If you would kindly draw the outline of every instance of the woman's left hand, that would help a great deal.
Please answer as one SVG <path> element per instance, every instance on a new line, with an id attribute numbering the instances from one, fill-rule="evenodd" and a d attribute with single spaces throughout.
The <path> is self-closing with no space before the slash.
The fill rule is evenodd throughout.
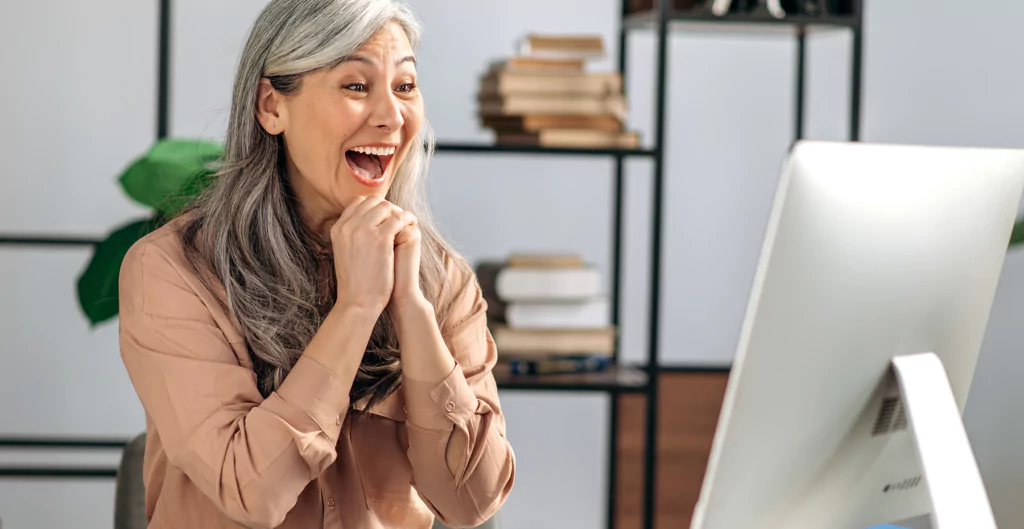
<path id="1" fill-rule="evenodd" d="M 424 298 L 420 287 L 421 234 L 414 214 L 402 210 L 401 214 L 406 222 L 406 227 L 395 236 L 394 263 L 395 268 L 394 285 L 390 305 L 391 310 L 400 310 L 410 305 L 422 302 Z"/>

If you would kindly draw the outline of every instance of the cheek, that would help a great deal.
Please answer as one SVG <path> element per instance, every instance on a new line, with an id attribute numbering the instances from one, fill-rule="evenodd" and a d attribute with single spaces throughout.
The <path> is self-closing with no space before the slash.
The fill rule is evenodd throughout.
<path id="1" fill-rule="evenodd" d="M 410 102 L 406 107 L 404 111 L 404 126 L 406 137 L 411 138 L 417 134 L 422 126 L 424 121 L 424 110 L 421 102 L 418 99 L 417 102 Z"/>

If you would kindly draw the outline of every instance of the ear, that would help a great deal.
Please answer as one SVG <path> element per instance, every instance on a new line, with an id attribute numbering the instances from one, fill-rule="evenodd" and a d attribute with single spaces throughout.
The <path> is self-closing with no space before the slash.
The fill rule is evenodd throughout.
<path id="1" fill-rule="evenodd" d="M 273 87 L 267 78 L 261 78 L 258 85 L 256 103 L 256 116 L 261 125 L 268 134 L 277 135 L 284 132 L 286 111 L 282 95 L 276 90 Z"/>

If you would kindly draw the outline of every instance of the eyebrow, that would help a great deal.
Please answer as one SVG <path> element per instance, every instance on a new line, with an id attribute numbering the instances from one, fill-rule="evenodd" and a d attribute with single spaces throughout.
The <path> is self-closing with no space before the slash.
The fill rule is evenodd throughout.
<path id="1" fill-rule="evenodd" d="M 361 55 L 355 54 L 349 56 L 342 60 L 339 64 L 343 64 L 347 62 L 360 62 L 369 65 L 375 65 L 379 63 L 375 59 Z M 399 59 L 395 63 L 397 67 L 405 63 L 412 63 L 415 67 L 417 63 L 415 56 L 409 55 Z"/>

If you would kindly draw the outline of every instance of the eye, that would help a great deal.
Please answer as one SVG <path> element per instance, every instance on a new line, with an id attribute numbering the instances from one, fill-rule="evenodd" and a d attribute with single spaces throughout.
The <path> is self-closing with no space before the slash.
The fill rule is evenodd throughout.
<path id="1" fill-rule="evenodd" d="M 359 92 L 367 92 L 369 87 L 364 83 L 350 83 L 344 86 L 345 89 L 354 91 Z"/>
<path id="2" fill-rule="evenodd" d="M 405 83 L 397 87 L 397 91 L 405 93 L 412 92 L 416 87 L 417 86 L 413 83 Z"/>

